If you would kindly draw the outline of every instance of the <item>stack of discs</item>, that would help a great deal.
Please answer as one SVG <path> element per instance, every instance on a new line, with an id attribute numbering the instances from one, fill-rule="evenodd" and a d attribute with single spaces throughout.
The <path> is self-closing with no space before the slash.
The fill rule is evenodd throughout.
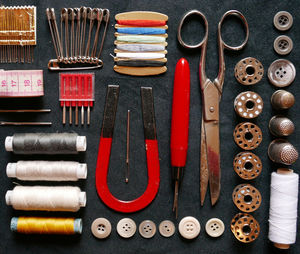
<path id="1" fill-rule="evenodd" d="M 157 75 L 166 72 L 167 70 L 166 64 L 167 60 L 166 56 L 167 52 L 165 48 L 167 44 L 166 40 L 168 36 L 166 32 L 168 27 L 166 24 L 168 16 L 157 12 L 137 11 L 120 13 L 115 16 L 117 23 L 115 26 L 116 30 L 115 53 L 116 54 L 114 59 L 115 63 L 114 70 L 119 73 L 136 76 L 140 76 Z"/>

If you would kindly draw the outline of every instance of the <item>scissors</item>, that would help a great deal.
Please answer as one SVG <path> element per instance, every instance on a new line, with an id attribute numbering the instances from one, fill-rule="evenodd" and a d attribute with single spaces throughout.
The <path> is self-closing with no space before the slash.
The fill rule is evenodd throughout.
<path id="1" fill-rule="evenodd" d="M 218 76 L 213 82 L 206 76 L 205 67 L 207 50 L 208 36 L 208 23 L 204 14 L 197 10 L 191 10 L 184 15 L 179 24 L 177 37 L 179 42 L 184 48 L 191 49 L 201 48 L 201 54 L 199 66 L 199 74 L 200 86 L 202 94 L 202 111 L 201 143 L 200 166 L 200 187 L 201 205 L 203 206 L 209 181 L 211 204 L 214 205 L 218 201 L 220 193 L 220 180 L 221 176 L 220 161 L 220 149 L 219 126 L 219 105 L 221 98 L 225 75 L 225 68 L 224 49 L 236 51 L 240 50 L 245 47 L 249 36 L 249 29 L 247 21 L 243 14 L 236 10 L 230 10 L 225 13 L 218 24 L 218 32 L 219 70 Z M 233 16 L 237 17 L 242 21 L 246 34 L 245 38 L 241 45 L 237 46 L 230 46 L 223 41 L 221 34 L 221 30 L 224 19 L 229 16 Z M 205 33 L 203 40 L 200 43 L 193 45 L 188 44 L 183 41 L 181 34 L 182 27 L 186 19 L 193 15 L 197 15 L 204 21 Z"/>

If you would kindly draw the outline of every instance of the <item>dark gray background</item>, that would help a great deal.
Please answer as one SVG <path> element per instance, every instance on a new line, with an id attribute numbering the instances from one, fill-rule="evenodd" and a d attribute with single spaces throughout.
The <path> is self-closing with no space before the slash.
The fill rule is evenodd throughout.
<path id="1" fill-rule="evenodd" d="M 38 1 L 0 1 L 5 5 L 37 5 L 37 25 L 38 41 L 35 50 L 35 64 L 1 64 L 2 69 L 44 69 L 45 96 L 40 99 L 12 100 L 0 99 L 0 108 L 52 108 L 51 114 L 13 115 L 1 115 L 1 120 L 30 120 L 53 121 L 52 127 L 1 127 L 0 142 L 1 146 L 0 207 L 0 253 L 164 253 L 275 253 L 267 238 L 268 228 L 270 173 L 277 168 L 267 158 L 267 147 L 271 139 L 267 127 L 269 119 L 274 113 L 271 108 L 270 97 L 275 90 L 268 82 L 265 74 L 262 81 L 250 89 L 259 93 L 264 101 L 264 111 L 255 121 L 263 131 L 263 142 L 254 152 L 262 158 L 263 166 L 262 174 L 252 182 L 261 192 L 263 200 L 261 207 L 252 215 L 260 222 L 261 230 L 259 238 L 251 244 L 241 244 L 235 239 L 230 230 L 230 221 L 238 211 L 231 199 L 232 191 L 237 184 L 244 183 L 233 170 L 232 164 L 234 156 L 241 151 L 235 144 L 232 137 L 233 128 L 239 122 L 233 108 L 233 101 L 237 94 L 248 89 L 239 84 L 234 78 L 233 71 L 235 65 L 240 59 L 250 56 L 258 58 L 262 63 L 266 71 L 271 62 L 280 57 L 273 51 L 273 40 L 281 33 L 275 30 L 272 23 L 275 12 L 287 9 L 294 17 L 294 24 L 290 31 L 286 32 L 294 41 L 294 50 L 286 58 L 292 61 L 298 70 L 300 50 L 298 43 L 300 36 L 299 18 L 296 14 L 300 12 L 299 1 L 236 0 L 218 1 L 128 1 Z M 249 41 L 245 49 L 239 53 L 225 52 L 226 76 L 223 92 L 220 115 L 222 184 L 220 200 L 215 207 L 211 207 L 207 195 L 204 207 L 200 208 L 199 183 L 199 157 L 200 135 L 201 103 L 198 76 L 200 50 L 190 51 L 183 50 L 176 41 L 177 26 L 182 15 L 190 9 L 198 9 L 206 15 L 209 23 L 209 45 L 207 61 L 207 75 L 214 79 L 218 69 L 218 59 L 216 35 L 217 24 L 224 12 L 230 9 L 238 9 L 245 15 L 249 23 L 250 31 Z M 45 12 L 46 7 L 54 7 L 57 15 L 62 7 L 78 7 L 83 6 L 107 8 L 111 11 L 110 24 L 102 55 L 104 63 L 103 69 L 96 71 L 95 104 L 91 114 L 92 119 L 90 127 L 62 126 L 62 111 L 58 102 L 58 73 L 47 71 L 47 61 L 55 56 Z M 8 162 L 14 162 L 21 159 L 52 159 L 77 160 L 88 163 L 88 180 L 77 183 L 87 192 L 87 206 L 76 214 L 60 213 L 37 213 L 16 211 L 6 206 L 4 198 L 6 191 L 13 188 L 15 180 L 6 178 L 5 167 Z M 142 194 L 146 188 L 147 180 L 141 109 L 140 86 L 152 86 L 154 91 L 161 173 L 160 189 L 156 198 L 150 206 L 139 212 L 128 215 L 114 212 L 106 207 L 98 197 L 95 187 L 95 170 L 106 88 L 107 84 L 119 84 L 121 89 L 110 164 L 109 185 L 113 194 L 122 199 L 133 199 Z M 164 75 L 143 78 L 120 75 L 113 71 L 113 60 L 109 54 L 113 52 L 114 14 L 134 10 L 142 10 L 157 11 L 168 15 L 168 71 Z M 173 188 L 171 180 L 169 142 L 173 78 L 176 62 L 181 57 L 187 57 L 191 68 L 191 92 L 190 125 L 188 160 L 179 199 L 179 218 L 177 222 L 172 212 Z M 17 132 L 55 132 L 74 131 L 87 136 L 88 147 L 87 152 L 76 156 L 47 157 L 43 156 L 18 156 L 4 151 L 4 138 Z M 146 219 L 151 219 L 158 225 L 162 220 L 170 219 L 177 224 L 181 218 L 190 215 L 198 218 L 202 227 L 202 231 L 197 239 L 190 241 L 183 240 L 178 232 L 171 238 L 165 239 L 157 233 L 153 239 L 143 239 L 137 232 L 133 238 L 125 240 L 118 236 L 116 229 L 117 222 L 124 217 L 131 217 L 137 224 Z M 9 226 L 11 217 L 22 215 L 62 216 L 75 216 L 83 218 L 83 232 L 81 236 L 46 236 L 18 235 L 10 232 Z M 126 109 L 132 110 L 131 159 L 130 182 L 127 186 L 124 182 L 125 160 Z M 106 217 L 111 221 L 113 230 L 111 236 L 105 240 L 99 240 L 93 237 L 90 231 L 90 224 L 98 217 Z M 204 228 L 206 221 L 213 217 L 218 217 L 224 221 L 226 229 L 222 238 L 213 239 L 206 235 Z M 242 42 L 243 31 L 238 23 L 229 20 L 224 26 L 223 35 L 227 42 Z M 193 19 L 189 27 L 185 27 L 184 37 L 194 42 L 203 35 L 203 28 Z M 299 106 L 298 101 L 288 114 L 298 125 L 297 114 Z M 298 79 L 287 89 L 299 97 Z M 288 139 L 299 148 L 298 130 Z M 300 253 L 300 246 L 299 242 L 291 247 L 290 253 Z M 298 171 L 299 161 L 292 168 Z M 21 183 L 27 185 L 31 183 Z"/>

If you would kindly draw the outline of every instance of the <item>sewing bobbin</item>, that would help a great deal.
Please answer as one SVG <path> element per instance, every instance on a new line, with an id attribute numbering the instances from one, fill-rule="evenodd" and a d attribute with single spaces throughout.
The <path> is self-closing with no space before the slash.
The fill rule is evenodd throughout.
<path id="1" fill-rule="evenodd" d="M 262 163 L 259 157 L 253 153 L 249 152 L 241 152 L 236 155 L 234 159 L 233 166 L 235 171 L 242 179 L 246 180 L 250 180 L 254 179 L 259 176 L 262 170 Z"/>
<path id="2" fill-rule="evenodd" d="M 244 213 L 239 213 L 232 219 L 231 224 L 231 230 L 237 240 L 244 243 L 248 243 L 252 242 L 258 238 L 260 231 L 260 226 L 259 224 L 252 215 Z"/>
<path id="3" fill-rule="evenodd" d="M 248 122 L 242 122 L 235 127 L 233 135 L 236 143 L 239 147 L 245 150 L 252 150 L 258 147 L 262 140 L 262 132 L 260 128 L 256 125 L 254 123 Z"/>

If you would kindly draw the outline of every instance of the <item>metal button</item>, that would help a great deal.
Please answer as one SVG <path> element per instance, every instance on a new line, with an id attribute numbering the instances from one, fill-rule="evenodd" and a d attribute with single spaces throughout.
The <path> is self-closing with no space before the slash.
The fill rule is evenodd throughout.
<path id="1" fill-rule="evenodd" d="M 136 230 L 136 224 L 132 219 L 128 218 L 124 218 L 120 220 L 117 225 L 117 231 L 120 236 L 124 238 L 129 238 L 133 236 L 135 234 Z"/>
<path id="2" fill-rule="evenodd" d="M 290 29 L 293 24 L 293 18 L 291 14 L 289 12 L 285 11 L 279 11 L 279 12 L 275 14 L 273 21 L 274 25 L 277 29 L 281 31 L 285 31 L 289 29 Z"/>
<path id="3" fill-rule="evenodd" d="M 167 237 L 171 237 L 175 232 L 175 226 L 173 222 L 169 220 L 165 220 L 161 222 L 159 226 L 159 231 L 162 236 Z"/>
<path id="4" fill-rule="evenodd" d="M 269 80 L 274 86 L 279 87 L 285 87 L 289 85 L 294 81 L 296 74 L 296 70 L 293 64 L 289 61 L 285 59 L 278 59 L 273 62 L 270 66 L 268 70 L 268 76 Z"/>
<path id="5" fill-rule="evenodd" d="M 191 216 L 186 216 L 188 217 L 184 217 L 180 222 L 178 228 L 179 226 L 179 232 L 181 236 L 187 239 L 193 239 L 197 237 L 199 235 L 201 228 L 199 221 L 195 218 Z"/>
<path id="6" fill-rule="evenodd" d="M 224 224 L 221 219 L 215 218 L 211 218 L 213 219 L 208 220 L 205 227 L 207 234 L 212 237 L 217 237 L 221 236 L 224 232 L 225 228 Z"/>
<path id="7" fill-rule="evenodd" d="M 98 218 L 94 220 L 91 226 L 91 230 L 93 235 L 97 238 L 102 239 L 106 238 L 110 235 L 111 231 L 111 224 L 107 219 L 103 218 Z"/>
<path id="8" fill-rule="evenodd" d="M 293 48 L 293 42 L 290 37 L 283 35 L 279 36 L 274 40 L 274 50 L 280 55 L 286 55 L 290 53 Z"/>
<path id="9" fill-rule="evenodd" d="M 141 222 L 139 226 L 139 232 L 142 237 L 147 238 L 151 238 L 155 235 L 156 231 L 156 226 L 154 222 L 150 220 L 146 220 L 142 222 Z"/>

